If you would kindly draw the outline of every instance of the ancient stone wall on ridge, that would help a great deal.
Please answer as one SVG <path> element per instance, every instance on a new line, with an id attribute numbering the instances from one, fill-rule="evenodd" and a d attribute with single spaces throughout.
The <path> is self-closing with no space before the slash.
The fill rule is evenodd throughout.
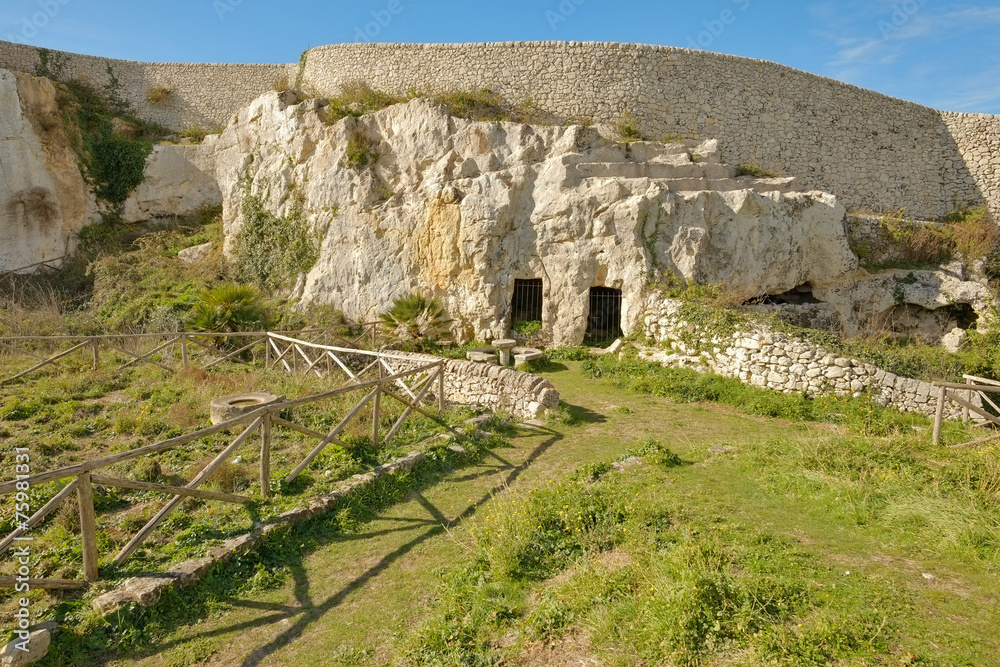
<path id="1" fill-rule="evenodd" d="M 334 95 L 343 84 L 359 80 L 393 93 L 492 89 L 512 101 L 532 103 L 537 109 L 565 120 L 612 122 L 633 116 L 650 139 L 672 136 L 720 139 L 724 162 L 737 165 L 753 162 L 768 170 L 800 177 L 806 186 L 835 193 L 848 207 L 881 210 L 904 207 L 914 216 L 934 219 L 956 205 L 987 203 L 1000 215 L 1000 116 L 946 113 L 769 62 L 673 47 L 613 43 L 537 42 L 474 44 L 347 44 L 318 47 L 304 54 L 300 65 L 220 65 L 139 63 L 47 51 L 0 41 L 0 68 L 70 77 L 85 77 L 99 87 L 114 85 L 140 116 L 177 129 L 195 124 L 210 127 L 226 124 L 235 111 L 282 80 L 320 95 Z M 146 91 L 161 86 L 174 91 L 162 107 L 149 104 Z"/>
<path id="2" fill-rule="evenodd" d="M 298 65 L 201 64 L 197 63 L 149 63 L 103 58 L 46 50 L 14 43 L 0 41 L 0 68 L 65 80 L 77 78 L 84 80 L 100 91 L 114 91 L 136 116 L 178 130 L 196 125 L 208 129 L 225 126 L 236 112 L 257 97 L 282 82 L 294 83 Z M 148 91 L 161 87 L 170 91 L 170 95 L 160 104 L 151 104 L 147 98 Z"/>
<path id="3" fill-rule="evenodd" d="M 343 83 L 359 80 L 389 92 L 471 90 L 489 87 L 512 101 L 526 101 L 561 118 L 612 122 L 634 116 L 649 139 L 676 136 L 720 139 L 722 161 L 733 165 L 754 162 L 768 170 L 799 177 L 806 186 L 833 192 L 850 208 L 881 210 L 906 207 L 911 215 L 934 219 L 956 204 L 979 204 L 988 197 L 993 210 L 1000 212 L 1000 116 L 945 113 L 770 62 L 672 47 L 612 43 L 514 42 L 485 44 L 352 44 L 317 47 L 307 53 L 304 80 L 321 94 L 335 94 Z"/>

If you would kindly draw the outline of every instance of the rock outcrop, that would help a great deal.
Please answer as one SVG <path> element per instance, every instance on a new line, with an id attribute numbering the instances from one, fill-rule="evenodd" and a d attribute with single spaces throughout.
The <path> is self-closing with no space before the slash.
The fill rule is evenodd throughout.
<path id="1" fill-rule="evenodd" d="M 78 159 L 62 121 L 56 99 L 56 89 L 49 80 L 0 69 L 0 241 L 0 272 L 16 270 L 41 262 L 61 258 L 75 249 L 77 232 L 85 225 L 98 220 L 97 207 L 78 166 Z"/>
<path id="2" fill-rule="evenodd" d="M 299 204 L 323 235 L 320 259 L 305 280 L 304 300 L 332 304 L 359 321 L 370 318 L 400 295 L 417 290 L 440 298 L 454 319 L 457 338 L 490 340 L 508 333 L 514 279 L 543 279 L 543 324 L 552 344 L 579 344 L 587 327 L 590 287 L 603 286 L 622 290 L 621 323 L 627 331 L 640 324 L 645 285 L 675 273 L 691 281 L 729 284 L 751 296 L 788 290 L 803 283 L 835 286 L 858 269 L 844 233 L 844 209 L 830 193 L 796 192 L 794 178 L 733 178 L 734 169 L 719 162 L 717 144 L 620 142 L 606 138 L 602 128 L 534 126 L 502 122 L 476 122 L 454 117 L 435 102 L 419 99 L 365 116 L 329 122 L 324 102 L 275 93 L 264 95 L 239 114 L 215 144 L 227 239 L 241 227 L 240 203 L 248 188 L 279 214 Z"/>
<path id="3" fill-rule="evenodd" d="M 296 207 L 322 238 L 319 259 L 293 292 L 305 302 L 331 304 L 355 320 L 369 320 L 403 294 L 417 291 L 440 299 L 454 319 L 453 336 L 460 340 L 506 337 L 514 317 L 512 299 L 516 280 L 541 279 L 543 339 L 550 344 L 579 344 L 589 326 L 591 287 L 621 290 L 620 326 L 626 333 L 640 327 L 648 286 L 678 277 L 690 282 L 724 284 L 736 300 L 753 301 L 801 325 L 851 335 L 875 328 L 937 339 L 993 316 L 997 302 L 987 284 L 957 265 L 934 271 L 891 271 L 871 274 L 861 269 L 845 232 L 845 210 L 831 193 L 800 191 L 795 178 L 733 177 L 737 170 L 721 162 L 718 142 L 623 142 L 610 138 L 612 127 L 546 126 L 458 119 L 432 100 L 418 99 L 359 117 L 331 119 L 327 103 L 289 91 L 266 93 L 240 112 L 220 136 L 210 136 L 203 145 L 159 145 L 148 157 L 144 180 L 124 204 L 126 222 L 190 214 L 206 206 L 223 205 L 227 251 L 242 224 L 241 205 L 248 193 L 260 198 L 270 211 L 283 216 Z M 56 106 L 56 90 L 48 80 L 0 71 L 0 202 L 0 271 L 15 269 L 72 252 L 77 230 L 99 216 Z"/>
<path id="4" fill-rule="evenodd" d="M 155 146 L 147 159 L 143 180 L 125 203 L 122 217 L 125 222 L 134 223 L 159 218 L 190 215 L 203 208 L 221 205 L 221 196 L 215 174 L 215 156 L 210 135 L 204 145 L 175 145 L 165 144 Z"/>

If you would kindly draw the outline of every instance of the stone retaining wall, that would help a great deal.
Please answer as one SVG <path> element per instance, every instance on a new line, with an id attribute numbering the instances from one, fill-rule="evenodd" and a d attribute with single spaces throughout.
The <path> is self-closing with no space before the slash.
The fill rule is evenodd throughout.
<path id="1" fill-rule="evenodd" d="M 986 201 L 1000 214 L 1000 116 L 942 112 L 766 61 L 665 46 L 584 42 L 508 42 L 456 44 L 345 44 L 317 47 L 305 53 L 301 65 L 220 65 L 139 63 L 47 51 L 45 67 L 57 76 L 84 76 L 100 88 L 109 84 L 109 66 L 119 83 L 121 95 L 141 116 L 176 129 L 196 124 L 208 127 L 227 124 L 233 113 L 281 80 L 323 96 L 337 93 L 344 84 L 359 80 L 389 92 L 477 90 L 487 86 L 514 102 L 530 100 L 537 110 L 560 118 L 612 122 L 633 116 L 650 139 L 672 135 L 721 140 L 723 162 L 737 165 L 753 161 L 768 169 L 799 177 L 805 186 L 835 193 L 849 208 L 888 209 L 906 207 L 910 215 L 929 219 L 941 216 L 957 202 L 972 205 Z M 41 70 L 38 49 L 0 41 L 0 67 L 34 73 Z M 158 85 L 174 90 L 169 103 L 159 108 L 148 103 L 145 92 Z"/>
<path id="2" fill-rule="evenodd" d="M 464 405 L 476 405 L 486 407 L 495 412 L 508 413 L 519 419 L 535 419 L 543 416 L 550 410 L 559 406 L 559 393 L 549 381 L 533 374 L 491 364 L 451 359 L 445 363 L 445 397 L 448 402 Z M 414 366 L 442 360 L 436 356 L 413 354 Z M 402 369 L 403 363 L 393 362 L 393 367 Z"/>
<path id="3" fill-rule="evenodd" d="M 737 379 L 749 385 L 789 393 L 805 393 L 810 396 L 823 395 L 850 396 L 870 395 L 875 403 L 907 412 L 916 412 L 930 416 L 935 415 L 937 390 L 931 383 L 896 375 L 860 361 L 832 354 L 819 345 L 774 331 L 763 325 L 756 325 L 728 336 L 699 340 L 696 349 L 682 340 L 698 334 L 695 325 L 683 321 L 677 312 L 682 302 L 666 299 L 655 303 L 644 316 L 643 330 L 647 337 L 671 346 L 670 351 L 647 351 L 644 358 L 667 365 L 689 367 Z M 963 414 L 960 406 L 949 404 L 946 408 L 946 418 L 959 418 Z M 973 395 L 972 403 L 982 405 L 978 395 Z"/>

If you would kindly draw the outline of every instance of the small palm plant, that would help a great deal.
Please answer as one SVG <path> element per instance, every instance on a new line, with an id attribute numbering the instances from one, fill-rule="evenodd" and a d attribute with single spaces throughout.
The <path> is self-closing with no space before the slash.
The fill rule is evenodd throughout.
<path id="1" fill-rule="evenodd" d="M 419 294 L 411 293 L 394 300 L 392 307 L 379 316 L 382 331 L 387 337 L 390 346 L 405 350 L 423 352 L 426 344 L 435 341 L 445 330 L 446 326 L 451 320 L 447 318 L 444 309 L 435 298 L 428 299 Z"/>
<path id="2" fill-rule="evenodd" d="M 199 331 L 222 333 L 246 331 L 261 331 L 268 327 L 270 319 L 268 311 L 260 292 L 255 286 L 231 282 L 226 282 L 203 292 L 199 301 L 195 304 L 188 322 L 191 329 Z M 229 345 L 229 340 L 220 339 L 220 347 Z"/>

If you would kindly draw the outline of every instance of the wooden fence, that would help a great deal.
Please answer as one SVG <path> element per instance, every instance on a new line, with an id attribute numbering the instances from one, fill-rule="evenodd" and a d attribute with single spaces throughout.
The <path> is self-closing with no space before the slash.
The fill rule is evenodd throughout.
<path id="1" fill-rule="evenodd" d="M 438 408 L 444 409 L 445 377 L 444 360 L 427 362 L 392 354 L 333 347 L 304 341 L 268 332 L 264 337 L 267 345 L 279 355 L 269 363 L 295 371 L 289 360 L 301 357 L 310 364 L 301 371 L 316 372 L 318 360 L 323 359 L 337 366 L 324 369 L 328 374 L 337 368 L 350 378 L 346 385 L 318 394 L 265 406 L 223 423 L 138 448 L 0 484 L 0 495 L 25 493 L 32 486 L 55 481 L 66 483 L 47 503 L 21 522 L 14 531 L 0 542 L 0 554 L 25 537 L 26 533 L 62 504 L 74 491 L 78 499 L 84 580 L 34 579 L 28 583 L 37 588 L 79 588 L 98 579 L 98 518 L 94 510 L 93 485 L 155 492 L 173 496 L 113 558 L 116 565 L 123 564 L 183 500 L 190 497 L 219 502 L 246 503 L 251 499 L 242 495 L 203 490 L 198 487 L 259 432 L 260 436 L 259 478 L 261 497 L 269 498 L 272 478 L 270 453 L 276 427 L 296 431 L 320 441 L 283 480 L 290 483 L 325 449 L 332 445 L 350 447 L 338 437 L 368 404 L 372 406 L 371 434 L 373 446 L 384 445 L 392 440 L 412 412 L 419 412 L 435 419 L 439 418 L 420 405 L 436 384 Z M 243 427 L 238 436 L 184 486 L 158 484 L 112 477 L 98 472 L 112 465 L 160 453 L 229 429 Z M 281 412 L 300 406 L 325 400 L 352 392 L 363 392 L 363 396 L 332 430 L 324 434 L 280 417 Z M 406 406 L 385 435 L 380 434 L 381 400 L 384 395 Z M 347 355 L 360 355 L 370 362 L 356 373 L 345 360 Z M 15 577 L 0 577 L 0 586 L 14 586 Z M 93 343 L 87 341 L 71 348 L 66 354 Z M 392 367 L 406 362 L 406 368 L 393 372 Z"/>
<path id="2" fill-rule="evenodd" d="M 1000 393 L 1000 381 L 964 374 L 965 383 L 941 382 L 934 383 L 938 390 L 936 411 L 933 432 L 933 443 L 938 446 L 941 442 L 941 434 L 946 405 L 950 401 L 962 407 L 964 421 L 968 422 L 973 414 L 986 423 L 1000 428 L 1000 407 L 989 395 Z M 953 446 L 974 446 L 1000 438 L 1000 433 L 990 436 Z M 978 406 L 973 403 L 974 395 L 979 395 L 983 404 Z M 985 405 L 988 405 L 998 412 L 992 414 L 986 410 Z"/>
<path id="3" fill-rule="evenodd" d="M 58 269 L 61 265 L 62 260 L 69 258 L 71 255 L 67 254 L 62 256 L 38 262 L 17 268 L 0 272 L 0 279 L 21 278 L 29 278 L 37 272 L 27 273 L 22 273 L 31 269 L 43 269 L 52 271 Z"/>
<path id="4" fill-rule="evenodd" d="M 115 361 L 118 371 L 141 363 L 150 364 L 169 372 L 174 372 L 190 366 L 197 358 L 200 367 L 207 370 L 226 361 L 242 361 L 247 354 L 252 357 L 257 348 L 264 350 L 266 355 L 271 348 L 268 343 L 269 332 L 212 333 L 204 332 L 179 332 L 148 334 L 116 334 L 89 336 L 34 336 L 0 337 L 0 351 L 15 356 L 26 356 L 38 361 L 33 366 L 8 377 L 0 378 L 0 384 L 11 383 L 50 365 L 60 366 L 60 361 L 75 354 L 86 355 L 95 370 L 108 360 L 102 352 L 112 352 L 115 359 L 126 358 L 126 362 Z M 330 330 L 310 329 L 290 333 L 337 341 L 350 349 L 359 349 L 365 344 L 376 350 L 379 343 L 379 322 L 353 325 L 353 333 L 345 335 Z M 64 348 L 53 354 L 43 353 L 54 346 Z"/>

